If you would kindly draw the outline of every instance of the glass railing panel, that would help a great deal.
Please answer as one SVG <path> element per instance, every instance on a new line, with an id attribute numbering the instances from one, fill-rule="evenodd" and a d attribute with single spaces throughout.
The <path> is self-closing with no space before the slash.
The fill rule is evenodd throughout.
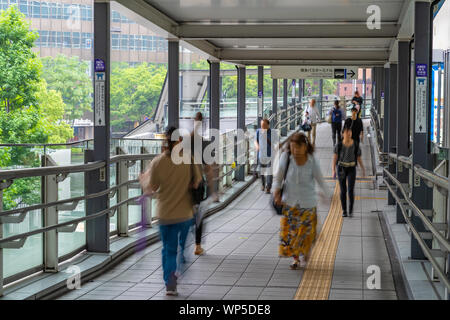
<path id="1" fill-rule="evenodd" d="M 39 234 L 29 237 L 26 241 L 23 247 L 19 249 L 3 249 L 3 275 L 5 278 L 43 264 L 43 234 Z M 22 208 L 41 203 L 41 177 L 32 177 L 28 178 L 16 179 L 7 189 L 3 190 L 3 211 L 19 208 Z M 4 156 L 0 159 L 0 165 L 2 170 L 38 167 L 41 167 L 41 157 L 44 153 L 44 148 L 39 146 L 35 147 L 22 146 L 2 147 L 1 151 Z M 3 231 L 3 238 L 24 233 L 42 228 L 42 215 L 41 210 L 35 210 L 27 213 L 25 219 L 20 223 L 6 223 L 2 225 Z"/>
<path id="2" fill-rule="evenodd" d="M 116 163 L 112 164 L 110 164 L 110 187 L 112 187 L 116 185 Z M 110 218 L 110 232 L 113 232 L 117 230 L 117 210 L 114 216 Z M 109 203 L 110 207 L 111 207 L 117 204 L 117 191 L 114 196 L 115 197 L 110 198 Z"/>
<path id="3" fill-rule="evenodd" d="M 137 205 L 134 201 L 128 203 L 128 219 L 129 225 L 133 225 L 141 222 L 142 218 L 141 209 L 141 205 Z M 141 162 L 137 160 L 136 164 L 128 168 L 129 181 L 139 179 L 139 175 L 141 171 Z M 141 189 L 133 188 L 129 185 L 128 193 L 128 197 L 131 198 L 142 194 Z"/>

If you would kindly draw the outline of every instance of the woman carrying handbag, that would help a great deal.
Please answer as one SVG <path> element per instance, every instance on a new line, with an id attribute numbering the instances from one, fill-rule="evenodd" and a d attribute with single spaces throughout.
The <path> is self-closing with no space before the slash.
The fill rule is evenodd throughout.
<path id="1" fill-rule="evenodd" d="M 301 133 L 295 133 L 289 138 L 288 147 L 289 152 L 284 152 L 281 156 L 278 169 L 274 181 L 274 199 L 275 205 L 282 205 L 282 211 L 280 236 L 279 255 L 283 257 L 293 257 L 293 261 L 291 265 L 291 269 L 295 269 L 306 266 L 306 259 L 316 235 L 317 213 L 316 214 L 317 198 L 315 187 L 316 180 L 323 192 L 322 197 L 329 194 L 321 173 L 318 161 L 313 157 L 314 149 L 305 134 Z M 281 193 L 283 183 L 283 192 Z"/>

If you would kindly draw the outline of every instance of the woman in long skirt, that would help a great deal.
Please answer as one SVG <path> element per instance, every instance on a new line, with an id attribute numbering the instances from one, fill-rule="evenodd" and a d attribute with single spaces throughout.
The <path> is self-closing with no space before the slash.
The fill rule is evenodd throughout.
<path id="1" fill-rule="evenodd" d="M 292 257 L 293 261 L 291 265 L 291 269 L 295 269 L 306 266 L 306 258 L 308 255 L 312 244 L 316 236 L 317 214 L 317 197 L 315 189 L 316 180 L 323 192 L 320 194 L 324 197 L 329 194 L 324 182 L 322 174 L 318 163 L 313 155 L 314 149 L 305 134 L 301 133 L 297 133 L 292 135 L 288 143 L 288 150 L 281 154 L 278 171 L 275 177 L 274 192 L 274 198 L 276 203 L 283 204 L 283 212 L 281 220 L 279 255 L 283 257 Z M 281 187 L 284 181 L 283 191 L 281 194 Z"/>

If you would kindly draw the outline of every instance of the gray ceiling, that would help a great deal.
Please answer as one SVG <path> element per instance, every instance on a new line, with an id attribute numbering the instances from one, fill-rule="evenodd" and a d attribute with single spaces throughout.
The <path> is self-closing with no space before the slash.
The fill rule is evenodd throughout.
<path id="1" fill-rule="evenodd" d="M 218 59 L 238 64 L 252 65 L 250 64 L 267 65 L 281 64 L 351 65 L 369 66 L 385 64 L 389 59 L 390 51 L 399 31 L 402 20 L 412 0 L 189 0 L 118 0 L 117 2 L 155 24 L 160 32 L 166 32 L 165 37 L 183 40 L 204 52 L 212 59 Z M 366 22 L 370 15 L 366 9 L 373 4 L 380 8 L 381 20 L 381 29 L 368 29 Z"/>

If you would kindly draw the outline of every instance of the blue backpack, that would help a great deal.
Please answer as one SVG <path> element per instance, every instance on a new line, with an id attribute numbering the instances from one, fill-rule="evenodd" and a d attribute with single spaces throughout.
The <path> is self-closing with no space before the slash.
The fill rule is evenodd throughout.
<path id="1" fill-rule="evenodd" d="M 342 122 L 342 112 L 341 114 L 340 109 L 334 108 L 332 112 L 332 122 Z"/>

